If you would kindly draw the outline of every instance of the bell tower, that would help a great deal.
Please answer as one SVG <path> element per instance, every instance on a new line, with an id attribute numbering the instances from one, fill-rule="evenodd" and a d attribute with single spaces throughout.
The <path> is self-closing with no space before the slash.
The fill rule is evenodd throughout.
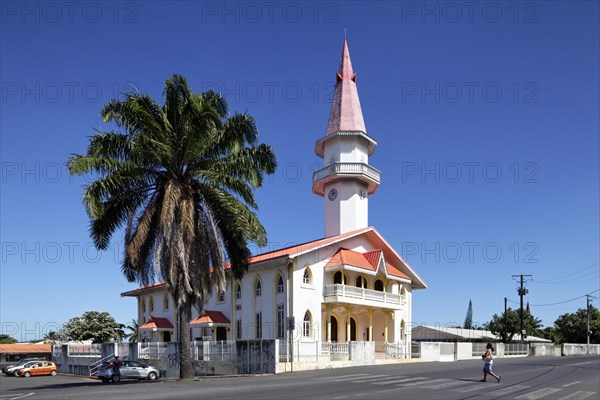
<path id="1" fill-rule="evenodd" d="M 356 75 L 352 68 L 347 41 L 344 41 L 340 65 L 337 73 L 333 99 L 326 134 L 316 142 L 315 151 L 318 156 L 324 159 L 324 166 L 313 173 L 312 192 L 324 197 L 325 238 L 368 227 L 368 197 L 376 191 L 380 183 L 381 172 L 369 165 L 368 158 L 374 152 L 377 142 L 367 135 L 357 90 Z"/>

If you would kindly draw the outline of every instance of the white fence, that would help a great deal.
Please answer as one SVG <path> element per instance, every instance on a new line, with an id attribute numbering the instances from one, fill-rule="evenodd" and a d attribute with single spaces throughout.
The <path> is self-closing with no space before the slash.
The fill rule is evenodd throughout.
<path id="1" fill-rule="evenodd" d="M 167 351 L 168 342 L 139 342 L 138 345 L 138 357 L 141 359 L 160 359 L 166 357 Z"/>
<path id="2" fill-rule="evenodd" d="M 191 345 L 192 356 L 193 360 L 200 361 L 231 361 L 236 359 L 236 341 L 194 341 Z"/>
<path id="3" fill-rule="evenodd" d="M 600 344 L 592 344 L 588 345 L 584 344 L 568 344 L 566 343 L 562 345 L 562 355 L 566 356 L 573 355 L 591 354 L 592 355 L 600 355 Z"/>
<path id="4" fill-rule="evenodd" d="M 101 350 L 102 344 L 77 344 L 69 343 L 67 349 L 68 356 L 73 357 L 101 357 Z"/>

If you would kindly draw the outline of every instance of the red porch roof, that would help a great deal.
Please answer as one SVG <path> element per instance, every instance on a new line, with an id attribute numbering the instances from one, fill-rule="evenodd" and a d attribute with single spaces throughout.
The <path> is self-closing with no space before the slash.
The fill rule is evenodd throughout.
<path id="1" fill-rule="evenodd" d="M 230 321 L 222 312 L 218 311 L 203 310 L 200 316 L 189 322 L 192 325 L 198 325 L 202 324 L 209 325 L 229 325 Z"/>
<path id="2" fill-rule="evenodd" d="M 148 321 L 139 327 L 139 330 L 154 329 L 174 329 L 174 327 L 172 323 L 167 318 L 155 317 L 151 317 L 153 316 L 149 317 Z"/>

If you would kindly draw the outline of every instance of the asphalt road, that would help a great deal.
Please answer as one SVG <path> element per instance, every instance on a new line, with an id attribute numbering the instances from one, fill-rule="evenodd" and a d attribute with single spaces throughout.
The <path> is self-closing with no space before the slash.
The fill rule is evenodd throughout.
<path id="1" fill-rule="evenodd" d="M 104 384 L 98 381 L 80 377 L 67 376 L 19 378 L 0 376 L 0 400 L 19 399 L 108 399 L 112 398 L 133 400 L 172 399 L 373 399 L 466 399 L 569 400 L 600 399 L 600 357 L 548 357 L 500 359 L 495 360 L 494 370 L 502 376 L 502 382 L 496 383 L 494 378 L 490 378 L 487 383 L 479 382 L 482 377 L 482 362 L 477 360 L 448 363 L 413 363 L 300 372 L 275 375 L 206 378 L 188 382 L 170 381 L 141 382 L 135 381 Z"/>

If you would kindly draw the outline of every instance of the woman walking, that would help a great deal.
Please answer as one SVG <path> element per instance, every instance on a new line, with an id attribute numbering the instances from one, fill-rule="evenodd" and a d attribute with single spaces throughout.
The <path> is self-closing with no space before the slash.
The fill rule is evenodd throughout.
<path id="1" fill-rule="evenodd" d="M 481 356 L 484 361 L 483 376 L 482 382 L 487 382 L 487 375 L 489 374 L 496 378 L 498 383 L 501 381 L 501 376 L 495 374 L 492 370 L 493 360 L 492 353 L 494 349 L 491 343 L 487 343 L 486 347 L 486 351 L 484 355 Z"/>

